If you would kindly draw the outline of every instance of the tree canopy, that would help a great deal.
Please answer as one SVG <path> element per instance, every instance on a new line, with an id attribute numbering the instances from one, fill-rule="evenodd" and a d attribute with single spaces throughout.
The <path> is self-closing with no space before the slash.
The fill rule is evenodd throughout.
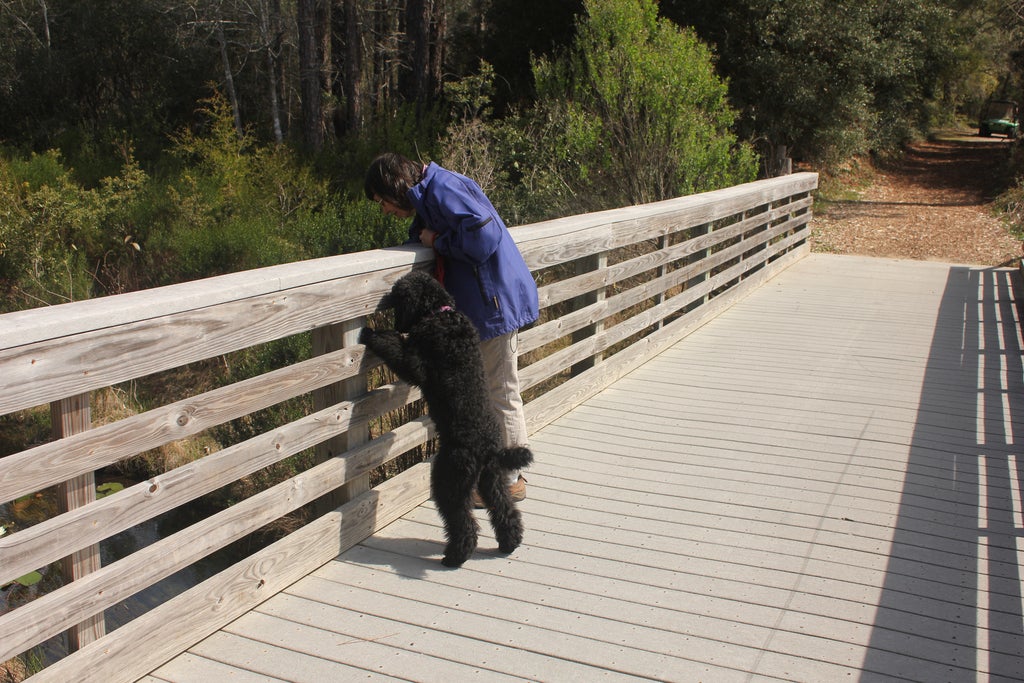
<path id="1" fill-rule="evenodd" d="M 534 74 L 540 105 L 545 111 L 563 109 L 567 122 L 576 122 L 589 129 L 584 137 L 588 144 L 577 152 L 591 160 L 587 181 L 592 184 L 600 177 L 612 181 L 599 184 L 599 192 L 616 203 L 642 203 L 751 180 L 754 174 L 753 154 L 738 142 L 731 129 L 736 115 L 728 101 L 726 83 L 716 74 L 709 47 L 698 40 L 694 33 L 658 16 L 653 0 L 623 3 L 586 0 L 585 13 L 578 22 L 575 39 L 563 58 L 536 60 Z"/>
<path id="2" fill-rule="evenodd" d="M 753 178 L 758 155 L 767 160 L 783 145 L 798 162 L 837 166 L 855 154 L 892 149 L 935 125 L 959 116 L 972 120 L 984 99 L 992 95 L 1019 98 L 1024 59 L 1019 48 L 1024 14 L 1019 0 L 715 0 L 399 0 L 0 0 L 0 279 L 7 308 L 44 304 L 387 243 L 402 233 L 360 200 L 361 175 L 371 157 L 385 149 L 440 161 L 480 179 L 512 223 L 704 190 Z"/>
<path id="3" fill-rule="evenodd" d="M 145 161 L 160 154 L 169 133 L 196 122 L 196 106 L 215 89 L 229 100 L 238 130 L 249 125 L 257 137 L 317 150 L 375 130 L 406 107 L 413 107 L 415 121 L 436 133 L 445 127 L 444 85 L 475 74 L 482 59 L 494 67 L 494 112 L 500 118 L 536 101 L 533 60 L 550 58 L 573 42 L 578 17 L 603 12 L 634 13 L 653 3 L 628 0 L 541 2 L 534 0 L 190 0 L 181 3 L 169 0 L 3 0 L 0 13 L 0 142 L 39 152 L 54 146 L 76 162 L 80 148 L 128 138 Z M 733 133 L 746 140 L 764 139 L 809 159 L 840 158 L 869 146 L 894 144 L 940 116 L 976 106 L 994 89 L 1020 90 L 1012 56 L 1019 49 L 1019 2 L 1010 0 L 664 0 L 654 5 L 661 18 L 693 32 L 712 54 L 717 75 L 728 83 L 728 103 L 738 112 Z"/>

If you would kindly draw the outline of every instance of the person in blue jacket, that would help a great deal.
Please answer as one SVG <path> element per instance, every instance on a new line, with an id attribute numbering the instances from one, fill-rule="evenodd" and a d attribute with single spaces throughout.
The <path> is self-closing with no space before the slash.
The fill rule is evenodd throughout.
<path id="1" fill-rule="evenodd" d="M 485 372 L 491 401 L 498 416 L 506 446 L 528 446 L 528 437 L 518 377 L 518 329 L 538 319 L 539 308 L 536 284 L 505 223 L 478 184 L 470 178 L 443 168 L 435 163 L 422 164 L 395 153 L 384 153 L 369 165 L 364 184 L 366 197 L 378 203 L 385 214 L 413 218 L 409 231 L 409 240 L 433 249 L 436 255 L 435 274 L 455 300 L 457 308 L 470 318 L 479 332 Z M 525 480 L 520 473 L 513 473 L 509 488 L 514 500 L 525 499 Z"/>

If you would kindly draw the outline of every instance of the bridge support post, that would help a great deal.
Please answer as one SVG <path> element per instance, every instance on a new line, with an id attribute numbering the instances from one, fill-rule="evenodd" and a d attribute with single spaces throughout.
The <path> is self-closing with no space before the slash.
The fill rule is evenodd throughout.
<path id="1" fill-rule="evenodd" d="M 670 246 L 669 235 L 662 235 L 658 240 L 658 247 L 659 251 L 663 251 Z M 657 278 L 660 279 L 665 277 L 668 272 L 667 266 L 662 265 L 657 270 Z M 654 303 L 657 306 L 662 304 L 666 299 L 665 292 L 655 296 Z M 658 320 L 655 326 L 655 330 L 660 330 L 664 325 L 664 318 Z"/>
<path id="2" fill-rule="evenodd" d="M 58 439 L 89 430 L 91 425 L 90 393 L 85 393 L 51 403 L 51 420 L 53 437 Z M 58 485 L 58 506 L 61 514 L 86 505 L 96 500 L 95 474 L 88 472 Z M 65 580 L 70 583 L 101 568 L 100 545 L 94 545 L 79 550 L 62 560 L 61 565 Z M 69 652 L 75 651 L 105 635 L 105 614 L 101 611 L 65 632 Z"/>
<path id="3" fill-rule="evenodd" d="M 760 257 L 761 253 L 768 249 L 768 243 L 763 243 L 757 247 L 745 248 L 740 258 L 740 263 L 753 259 L 760 264 L 738 276 L 739 282 L 752 276 L 765 266 Z M 778 219 L 773 223 L 764 223 L 760 224 L 752 230 L 746 232 L 741 235 L 741 243 L 747 242 L 758 237 L 780 222 L 784 222 L 785 218 Z M 741 215 L 741 220 L 745 221 L 763 213 L 770 213 L 773 208 L 772 202 L 761 206 L 746 210 Z"/>
<path id="4" fill-rule="evenodd" d="M 360 330 L 366 325 L 363 317 L 312 330 L 312 354 L 316 356 L 357 344 Z M 318 411 L 340 402 L 363 394 L 366 390 L 366 379 L 364 375 L 360 375 L 325 387 L 313 393 L 313 409 Z M 316 461 L 322 462 L 368 440 L 368 425 L 353 423 L 346 433 L 332 438 L 316 446 Z M 369 489 L 369 474 L 363 474 L 346 482 L 318 503 L 318 514 L 329 512 Z"/>
<path id="5" fill-rule="evenodd" d="M 580 274 L 595 271 L 600 271 L 607 267 L 607 254 L 603 252 L 577 260 L 575 273 Z M 605 299 L 606 293 L 605 286 L 596 290 L 576 297 L 573 301 L 574 311 Z M 573 345 L 577 343 L 599 334 L 604 328 L 603 320 L 593 323 L 573 333 L 572 338 Z M 575 376 L 595 366 L 603 360 L 603 352 L 596 352 L 588 358 L 573 365 L 571 371 L 571 375 Z"/>
<path id="6" fill-rule="evenodd" d="M 700 262 L 710 257 L 711 253 L 711 249 L 702 249 L 692 254 L 685 259 L 685 264 L 689 265 Z M 687 280 L 685 285 L 685 289 L 696 287 L 710 278 L 710 273 L 704 271 Z M 710 234 L 714 228 L 712 223 L 706 223 L 695 227 L 690 230 L 690 234 L 691 238 Z M 699 299 L 689 304 L 683 309 L 683 313 L 688 313 L 698 308 L 710 300 L 710 295 L 706 294 Z"/>

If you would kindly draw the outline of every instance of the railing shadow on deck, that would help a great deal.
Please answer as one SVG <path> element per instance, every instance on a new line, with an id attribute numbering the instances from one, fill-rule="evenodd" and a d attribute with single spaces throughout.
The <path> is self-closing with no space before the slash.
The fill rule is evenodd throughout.
<path id="1" fill-rule="evenodd" d="M 394 280 L 414 268 L 429 267 L 431 251 L 416 247 L 398 247 L 274 267 L 141 292 L 0 316 L 0 415 L 51 407 L 54 439 L 0 459 L 0 505 L 57 487 L 65 509 L 57 516 L 0 537 L 0 586 L 32 571 L 64 562 L 64 583 L 47 594 L 0 615 L 0 662 L 64 635 L 72 653 L 46 666 L 33 681 L 130 681 L 139 678 L 424 501 L 428 494 L 428 463 L 419 463 L 368 490 L 368 473 L 429 442 L 434 433 L 429 418 L 406 410 L 420 394 L 406 385 L 371 382 L 377 364 L 354 340 Z M 574 407 L 807 254 L 812 200 L 817 174 L 800 173 L 687 197 L 513 228 L 512 232 L 539 284 L 542 319 L 520 335 L 520 376 L 526 398 L 528 425 L 532 432 Z M 89 406 L 96 394 L 155 375 L 196 368 L 239 351 L 301 336 L 309 344 L 310 358 L 100 425 L 93 425 Z M 297 398 L 309 409 L 304 414 L 97 500 L 95 472 Z M 106 566 L 100 566 L 98 548 L 109 538 L 296 456 L 314 452 L 313 465 Z M 134 595 L 299 509 L 317 509 L 312 521 L 108 634 L 105 615 Z M 397 413 L 404 416 L 374 429 L 369 424 Z"/>
<path id="2" fill-rule="evenodd" d="M 1024 615 L 1022 611 L 1021 538 L 1023 525 L 1020 496 L 1024 464 L 1018 434 L 1024 434 L 1024 383 L 1019 306 L 1021 300 L 1020 273 L 1010 269 L 952 268 L 942 299 L 925 373 L 890 556 L 861 680 L 879 680 L 898 675 L 911 680 L 974 681 L 986 676 L 991 681 L 1021 680 L 1020 662 L 1024 652 Z"/>

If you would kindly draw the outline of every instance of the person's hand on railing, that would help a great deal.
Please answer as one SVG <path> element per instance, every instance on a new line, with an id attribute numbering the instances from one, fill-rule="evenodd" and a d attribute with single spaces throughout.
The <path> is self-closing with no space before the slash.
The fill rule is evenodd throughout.
<path id="1" fill-rule="evenodd" d="M 436 239 L 438 233 L 428 228 L 423 228 L 420 233 L 419 237 L 421 242 L 424 246 L 432 248 Z"/>

